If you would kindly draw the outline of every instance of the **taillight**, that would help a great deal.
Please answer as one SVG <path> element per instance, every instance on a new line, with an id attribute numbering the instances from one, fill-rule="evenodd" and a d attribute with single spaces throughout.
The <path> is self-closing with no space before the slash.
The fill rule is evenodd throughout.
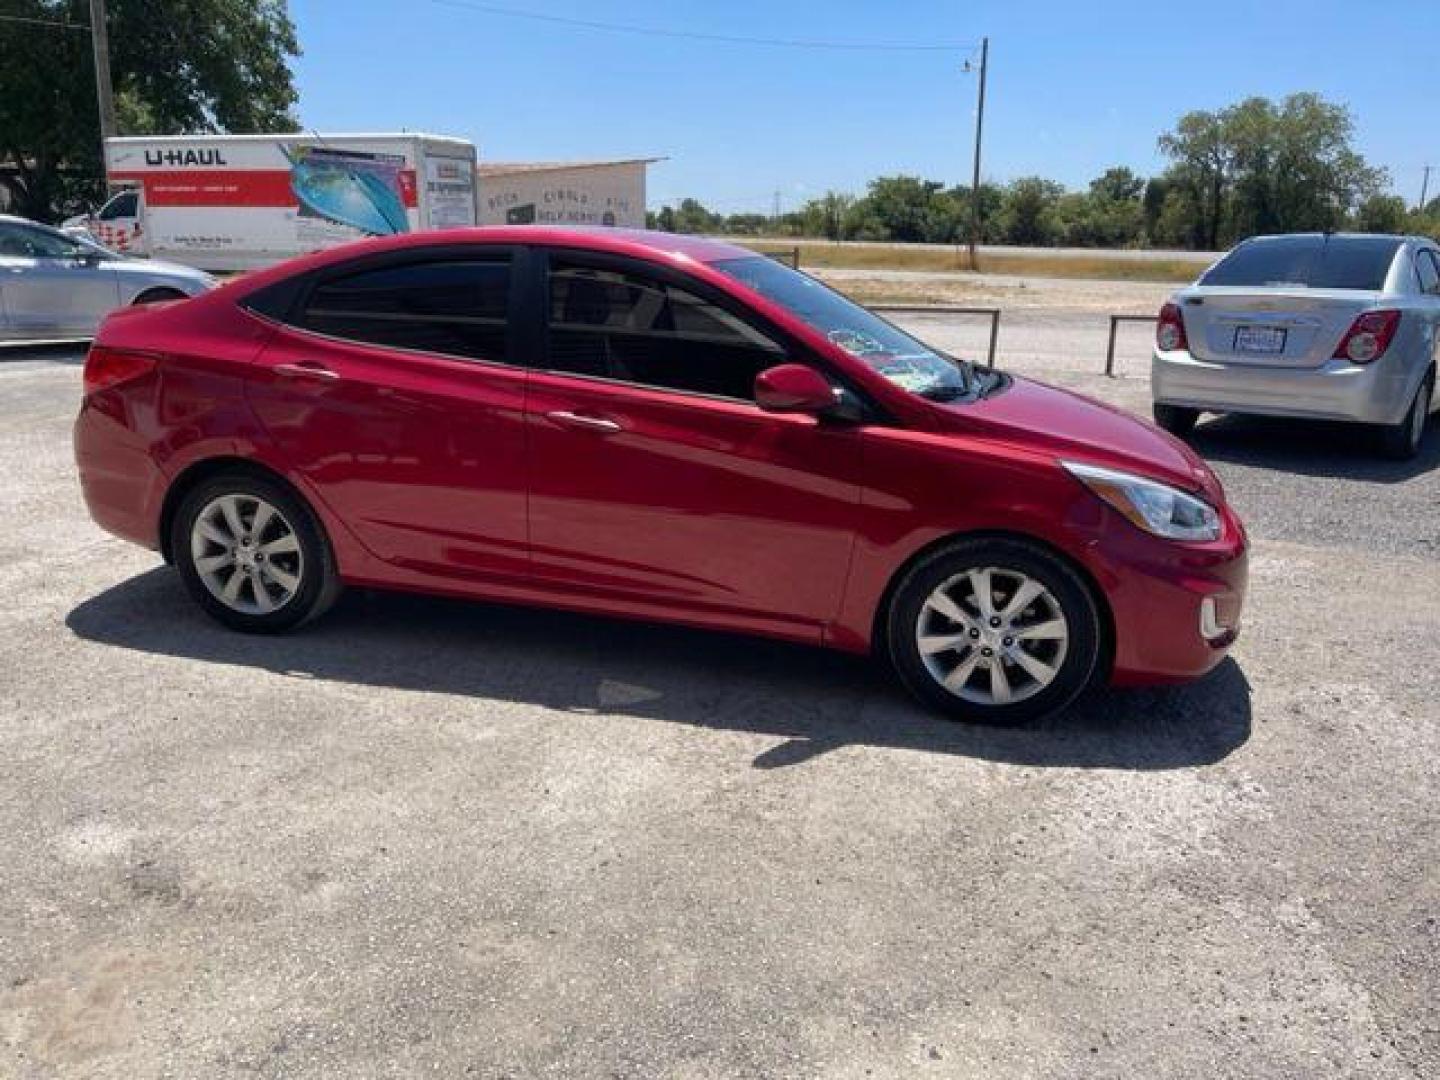
<path id="1" fill-rule="evenodd" d="M 1401 312 L 1396 310 L 1377 310 L 1364 313 L 1357 317 L 1338 345 L 1333 357 L 1359 364 L 1367 364 L 1382 356 L 1392 340 L 1400 322 Z"/>
<path id="2" fill-rule="evenodd" d="M 95 345 L 87 353 L 83 375 L 83 391 L 86 396 L 140 377 L 153 370 L 157 362 L 155 357 L 149 354 L 126 351 Z"/>
<path id="3" fill-rule="evenodd" d="M 1156 334 L 1156 344 L 1161 351 L 1171 351 L 1189 348 L 1180 307 L 1172 302 L 1166 302 L 1159 313 Z"/>

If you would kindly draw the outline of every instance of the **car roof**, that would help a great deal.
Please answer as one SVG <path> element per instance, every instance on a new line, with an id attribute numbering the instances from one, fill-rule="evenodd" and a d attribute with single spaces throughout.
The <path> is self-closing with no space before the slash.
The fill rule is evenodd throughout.
<path id="1" fill-rule="evenodd" d="M 1328 233 L 1315 231 L 1278 234 L 1262 234 L 1246 238 L 1245 243 L 1259 243 L 1275 241 L 1292 241 L 1298 239 L 1365 240 L 1388 241 L 1396 243 L 1413 242 L 1435 243 L 1428 237 L 1412 234 L 1337 231 Z"/>
<path id="2" fill-rule="evenodd" d="M 471 227 L 400 234 L 359 241 L 320 251 L 237 277 L 232 281 L 242 296 L 257 288 L 304 273 L 355 259 L 412 249 L 474 244 L 527 245 L 568 248 L 674 263 L 711 263 L 725 259 L 762 257 L 755 251 L 718 240 L 697 236 L 636 229 L 595 227 L 583 228 L 528 225 L 516 226 Z"/>

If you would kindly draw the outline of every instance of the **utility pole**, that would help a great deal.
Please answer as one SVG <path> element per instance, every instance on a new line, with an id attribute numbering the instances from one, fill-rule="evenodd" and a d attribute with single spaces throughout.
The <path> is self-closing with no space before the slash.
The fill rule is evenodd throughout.
<path id="1" fill-rule="evenodd" d="M 972 271 L 977 268 L 977 252 L 981 231 L 981 215 L 980 196 L 982 139 L 988 63 L 988 36 L 981 41 L 978 101 L 976 116 L 974 160 L 972 186 L 972 216 L 969 249 L 969 264 Z"/>
<path id="2" fill-rule="evenodd" d="M 115 112 L 109 58 L 105 0 L 90 0 L 91 32 L 99 113 L 99 123 L 102 141 L 101 152 L 102 169 L 105 168 L 104 142 L 116 134 Z"/>
<path id="3" fill-rule="evenodd" d="M 1423 174 L 1421 194 L 1418 209 L 1423 213 L 1426 206 L 1426 202 L 1428 193 L 1428 185 L 1431 172 L 1434 166 L 1428 164 L 1423 166 Z"/>
<path id="4" fill-rule="evenodd" d="M 773 215 L 772 219 L 774 224 L 778 229 L 781 213 L 781 193 L 778 189 L 773 192 Z"/>

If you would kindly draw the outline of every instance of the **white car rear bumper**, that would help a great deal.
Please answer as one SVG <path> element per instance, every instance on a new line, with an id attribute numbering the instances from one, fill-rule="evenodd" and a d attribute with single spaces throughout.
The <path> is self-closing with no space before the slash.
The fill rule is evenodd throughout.
<path id="1" fill-rule="evenodd" d="M 1408 371 L 1386 363 L 1386 357 L 1369 366 L 1334 359 L 1317 368 L 1270 368 L 1202 361 L 1183 350 L 1155 352 L 1152 361 L 1152 398 L 1156 402 L 1211 411 L 1336 420 L 1378 424 L 1399 423 L 1416 393 Z"/>

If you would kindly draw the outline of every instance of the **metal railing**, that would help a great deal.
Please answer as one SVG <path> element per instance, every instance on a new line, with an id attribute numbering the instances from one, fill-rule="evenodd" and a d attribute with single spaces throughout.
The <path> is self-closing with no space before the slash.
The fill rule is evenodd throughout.
<path id="1" fill-rule="evenodd" d="M 753 249 L 758 253 L 787 265 L 796 270 L 800 269 L 800 247 L 797 245 L 789 249 L 769 250 Z"/>
<path id="2" fill-rule="evenodd" d="M 1154 323 L 1158 317 L 1153 315 L 1138 315 L 1112 314 L 1108 317 L 1110 321 L 1105 368 L 1105 376 L 1114 377 L 1114 362 L 1118 324 L 1125 321 Z"/>
<path id="3" fill-rule="evenodd" d="M 987 368 L 994 368 L 1001 314 L 1001 309 L 986 307 L 967 307 L 944 305 L 886 305 L 867 305 L 872 310 L 882 313 L 911 314 L 942 314 L 983 315 L 989 317 L 990 325 L 986 364 Z"/>

